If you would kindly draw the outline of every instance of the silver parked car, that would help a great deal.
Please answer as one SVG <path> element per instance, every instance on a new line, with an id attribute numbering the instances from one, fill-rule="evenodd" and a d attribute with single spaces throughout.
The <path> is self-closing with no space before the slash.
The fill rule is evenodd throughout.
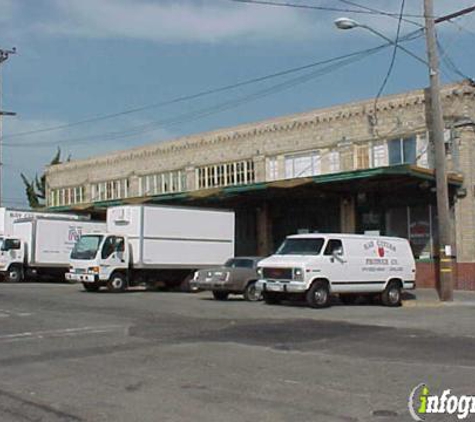
<path id="1" fill-rule="evenodd" d="M 257 273 L 257 264 L 263 257 L 238 257 L 234 258 L 230 258 L 222 267 L 200 270 L 196 272 L 190 286 L 198 289 L 212 291 L 214 298 L 218 300 L 226 300 L 230 294 L 243 294 L 245 299 L 249 301 L 257 301 L 262 299 L 261 294 L 256 292 L 255 284 L 258 278 Z"/>

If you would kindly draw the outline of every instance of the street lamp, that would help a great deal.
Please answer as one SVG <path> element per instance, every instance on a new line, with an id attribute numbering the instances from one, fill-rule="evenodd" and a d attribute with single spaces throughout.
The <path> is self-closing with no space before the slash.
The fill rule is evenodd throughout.
<path id="1" fill-rule="evenodd" d="M 418 61 L 424 64 L 425 66 L 430 67 L 428 62 L 415 54 L 409 50 L 397 43 L 393 40 L 382 33 L 367 25 L 358 22 L 349 18 L 343 17 L 335 20 L 334 23 L 338 29 L 347 30 L 359 27 L 359 28 L 363 28 L 378 36 L 393 45 L 400 49 Z"/>
<path id="2" fill-rule="evenodd" d="M 435 24 L 432 0 L 424 0 L 424 8 L 426 40 L 427 45 L 428 61 L 424 60 L 375 29 L 349 18 L 342 17 L 333 21 L 338 29 L 346 30 L 361 27 L 380 37 L 425 65 L 429 71 L 430 85 L 429 89 L 430 97 L 430 114 L 431 126 L 435 149 L 435 165 L 439 242 L 439 276 L 438 291 L 440 299 L 444 301 L 453 301 L 453 288 L 454 280 L 453 269 L 455 265 L 454 257 L 451 246 L 452 240 L 450 212 L 448 194 L 444 136 L 444 124 L 440 98 L 439 77 L 438 71 L 439 67 L 438 62 L 434 24 Z"/>

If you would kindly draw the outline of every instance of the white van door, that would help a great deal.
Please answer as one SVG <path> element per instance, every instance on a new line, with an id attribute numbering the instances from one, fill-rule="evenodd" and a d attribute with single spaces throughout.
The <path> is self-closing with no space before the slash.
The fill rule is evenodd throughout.
<path id="1" fill-rule="evenodd" d="M 350 267 L 348 261 L 347 253 L 345 250 L 343 243 L 341 239 L 329 238 L 323 252 L 324 274 L 328 277 L 332 285 L 332 290 L 340 290 L 340 288 L 347 285 L 339 283 L 349 281 L 350 276 L 349 271 Z M 339 284 L 333 284 L 335 282 Z"/>

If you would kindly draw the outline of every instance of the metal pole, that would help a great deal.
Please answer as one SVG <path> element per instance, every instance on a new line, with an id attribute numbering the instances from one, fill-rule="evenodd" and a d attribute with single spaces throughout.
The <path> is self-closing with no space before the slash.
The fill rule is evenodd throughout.
<path id="1" fill-rule="evenodd" d="M 438 292 L 441 301 L 453 301 L 453 295 L 454 273 L 453 275 L 454 261 L 452 251 L 452 238 L 448 191 L 444 137 L 444 124 L 440 96 L 439 65 L 438 61 L 433 4 L 433 0 L 424 0 L 424 8 L 426 39 L 429 68 L 430 88 L 429 86 L 430 100 L 430 129 L 435 149 L 436 197 L 437 197 L 439 266 L 439 275 Z"/>
<path id="2" fill-rule="evenodd" d="M 2 112 L 3 85 L 2 70 L 3 68 L 2 63 L 8 59 L 10 54 L 15 54 L 17 49 L 13 48 L 10 50 L 6 50 L 0 49 L 0 206 L 2 205 L 3 191 L 3 115 L 14 115 L 14 113 L 8 112 Z"/>

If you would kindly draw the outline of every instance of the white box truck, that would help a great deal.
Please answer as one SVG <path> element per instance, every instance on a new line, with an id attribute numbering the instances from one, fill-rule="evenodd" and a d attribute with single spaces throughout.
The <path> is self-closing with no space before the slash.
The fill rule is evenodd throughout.
<path id="1" fill-rule="evenodd" d="M 98 291 L 102 285 L 114 292 L 124 291 L 128 286 L 162 283 L 169 287 L 174 287 L 189 283 L 195 271 L 201 268 L 211 267 L 223 264 L 227 259 L 234 256 L 234 212 L 210 209 L 172 206 L 127 205 L 108 208 L 107 213 L 107 231 L 103 233 L 83 236 L 72 251 L 70 263 L 70 272 L 66 274 L 66 279 L 82 282 L 86 291 Z"/>
<path id="2" fill-rule="evenodd" d="M 18 220 L 13 223 L 13 234 L 4 237 L 0 250 L 0 273 L 7 281 L 14 282 L 22 281 L 26 278 L 35 278 L 54 277 L 64 280 L 64 274 L 68 271 L 70 254 L 77 240 L 84 234 L 104 231 L 106 227 L 105 222 L 100 222 L 42 217 L 23 219 Z"/>
<path id="3" fill-rule="evenodd" d="M 88 220 L 89 216 L 81 216 L 76 214 L 60 213 L 46 212 L 30 210 L 22 210 L 3 207 L 0 207 L 0 249 L 4 237 L 13 234 L 13 228 L 14 222 L 20 219 L 41 217 L 46 218 L 55 218 L 77 220 Z"/>
<path id="4" fill-rule="evenodd" d="M 259 262 L 258 274 L 259 279 L 256 285 L 257 291 L 262 292 L 264 300 L 270 304 L 279 302 L 286 299 L 299 298 L 305 299 L 310 306 L 316 308 L 329 306 L 331 294 L 338 294 L 344 303 L 353 303 L 358 296 L 380 297 L 383 304 L 389 306 L 400 306 L 402 289 L 413 289 L 415 285 L 415 263 L 411 248 L 407 239 L 392 237 L 345 234 L 303 234 L 288 236 L 275 254 Z"/>

